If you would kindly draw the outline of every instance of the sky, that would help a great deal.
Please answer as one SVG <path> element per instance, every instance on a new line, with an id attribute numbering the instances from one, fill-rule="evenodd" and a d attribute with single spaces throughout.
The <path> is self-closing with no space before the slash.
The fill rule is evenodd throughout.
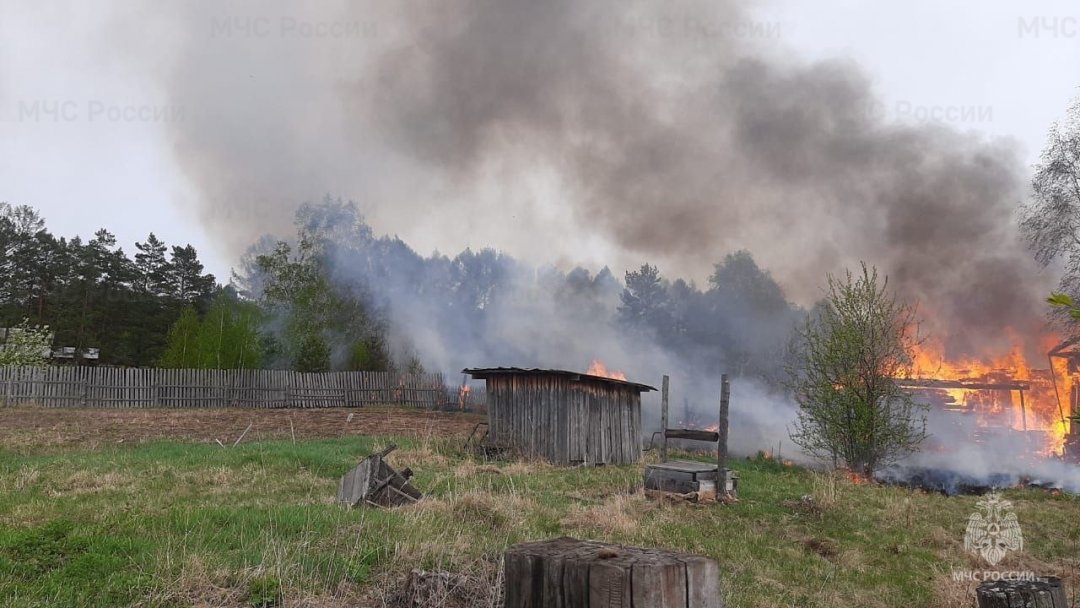
<path id="1" fill-rule="evenodd" d="M 54 234 L 86 237 L 102 226 L 114 232 L 127 252 L 151 230 L 169 244 L 194 244 L 212 273 L 224 280 L 236 262 L 237 244 L 222 242 L 221 227 L 209 228 L 213 222 L 262 221 L 256 208 L 250 217 L 213 215 L 192 180 L 190 167 L 177 161 L 176 121 L 192 121 L 200 109 L 188 99 L 174 98 L 160 76 L 175 69 L 178 29 L 196 22 L 212 28 L 215 13 L 209 10 L 203 21 L 163 18 L 154 2 L 20 2 L 0 0 L 0 201 L 40 208 Z M 881 98 L 868 110 L 894 122 L 937 122 L 984 137 L 1013 140 L 1025 164 L 1034 163 L 1051 125 L 1080 91 L 1080 7 L 1073 2 L 885 2 L 776 0 L 754 4 L 738 28 L 723 35 L 747 37 L 762 53 L 805 60 L 845 59 L 860 66 Z M 418 221 L 414 214 L 386 212 L 393 200 L 372 195 L 358 180 L 326 184 L 325 190 L 306 195 L 315 200 L 325 193 L 374 203 L 367 209 L 377 232 L 399 234 L 421 253 L 490 245 L 539 263 L 631 264 L 603 234 L 586 234 L 567 244 L 525 245 L 461 219 L 460 223 Z M 558 185 L 540 173 L 527 198 L 530 215 L 520 215 L 521 223 L 535 221 L 557 239 L 567 220 Z M 653 22 L 637 24 L 655 36 L 697 37 L 704 55 L 718 36 L 716 24 L 704 18 L 663 29 Z M 229 81 L 209 83 L 200 95 L 230 95 Z M 250 74 L 236 73 L 233 78 L 258 78 L 268 67 L 253 55 Z M 486 187 L 494 200 L 507 187 L 496 171 Z M 370 172 L 392 171 L 392 160 L 365 163 Z M 276 206 L 270 226 L 286 226 L 291 218 Z M 381 34 L 390 30 L 374 17 L 360 26 Z M 203 49 L 207 54 L 232 52 L 232 47 L 207 43 Z M 318 86 L 334 87 L 332 75 L 312 80 Z M 347 150 L 330 149 L 327 155 L 349 154 Z"/>

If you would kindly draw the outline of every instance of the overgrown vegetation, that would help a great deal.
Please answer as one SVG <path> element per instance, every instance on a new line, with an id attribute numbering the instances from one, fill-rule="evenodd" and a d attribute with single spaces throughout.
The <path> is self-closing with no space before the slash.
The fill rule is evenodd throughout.
<path id="1" fill-rule="evenodd" d="M 6 328 L 3 332 L 0 342 L 0 366 L 35 366 L 42 365 L 48 361 L 48 356 L 51 350 L 52 336 L 47 327 L 30 325 L 29 321 L 25 319 L 15 327 Z"/>
<path id="2" fill-rule="evenodd" d="M 817 306 L 798 332 L 789 367 L 791 391 L 799 406 L 798 417 L 791 435 L 793 441 L 812 455 L 869 476 L 878 468 L 914 451 L 926 437 L 925 406 L 920 405 L 909 392 L 898 386 L 896 379 L 910 371 L 912 351 L 917 341 L 915 311 L 888 291 L 888 280 L 879 277 L 877 270 L 862 264 L 860 273 L 854 275 L 848 270 L 843 277 L 828 276 L 825 299 Z"/>
<path id="3" fill-rule="evenodd" d="M 411 466 L 428 498 L 414 506 L 392 510 L 344 510 L 333 503 L 337 479 L 358 459 L 391 439 L 351 438 L 242 444 L 234 448 L 166 443 L 98 450 L 4 454 L 0 461 L 0 595 L 10 607 L 51 606 L 393 606 L 402 582 L 413 568 L 461 573 L 489 593 L 498 583 L 498 558 L 508 544 L 564 534 L 639 545 L 675 548 L 714 556 L 720 561 L 725 593 L 732 608 L 859 606 L 863 607 L 970 606 L 970 584 L 951 581 L 950 570 L 983 567 L 962 549 L 964 527 L 977 499 L 947 497 L 859 484 L 761 458 L 734 462 L 741 477 L 741 501 L 727 506 L 680 505 L 651 501 L 639 491 L 641 467 L 560 469 L 536 463 L 479 461 L 460 452 L 456 443 L 422 438 L 393 438 L 402 447 L 390 457 L 397 466 Z M 1077 499 L 1035 491 L 1009 491 L 1025 533 L 1025 552 L 1007 557 L 1001 568 L 1064 574 L 1073 588 L 1080 588 L 1080 532 L 1074 524 Z"/>

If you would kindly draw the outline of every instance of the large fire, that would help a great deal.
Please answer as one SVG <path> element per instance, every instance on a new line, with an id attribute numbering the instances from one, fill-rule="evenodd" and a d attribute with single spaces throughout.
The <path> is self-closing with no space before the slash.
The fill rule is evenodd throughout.
<path id="1" fill-rule="evenodd" d="M 943 347 L 936 343 L 923 343 L 915 349 L 911 379 L 928 381 L 916 392 L 933 397 L 937 404 L 949 411 L 972 416 L 976 427 L 1006 429 L 1022 432 L 1024 440 L 1034 442 L 1032 448 L 1042 456 L 1058 456 L 1062 454 L 1068 429 L 1067 420 L 1072 381 L 1066 360 L 1052 357 L 1037 369 L 1025 359 L 1021 345 L 1017 341 L 1009 353 L 995 357 L 946 360 Z M 1047 352 L 1058 340 L 1048 336 L 1043 342 L 1042 352 Z M 956 385 L 972 385 L 967 389 Z"/>
<path id="2" fill-rule="evenodd" d="M 613 371 L 609 371 L 604 363 L 599 360 L 593 360 L 586 372 L 586 374 L 596 376 L 626 381 L 627 377 L 621 372 Z"/>

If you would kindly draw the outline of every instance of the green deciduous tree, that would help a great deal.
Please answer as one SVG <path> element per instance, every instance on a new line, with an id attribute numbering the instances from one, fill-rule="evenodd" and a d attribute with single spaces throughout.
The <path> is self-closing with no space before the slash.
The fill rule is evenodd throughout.
<path id="1" fill-rule="evenodd" d="M 7 328 L 3 337 L 3 343 L 0 347 L 0 366 L 30 366 L 43 365 L 48 361 L 52 340 L 52 335 L 47 327 L 32 325 L 27 319 L 14 327 Z"/>
<path id="2" fill-rule="evenodd" d="M 262 314 L 255 303 L 239 299 L 230 289 L 223 289 L 215 298 L 205 316 L 200 319 L 193 306 L 187 306 L 169 331 L 167 347 L 161 359 L 162 367 L 212 369 L 244 369 L 261 367 L 264 347 L 259 332 Z"/>
<path id="3" fill-rule="evenodd" d="M 316 333 L 311 333 L 302 340 L 296 359 L 295 365 L 296 371 L 307 372 L 325 372 L 330 370 L 330 348 L 322 337 Z"/>
<path id="4" fill-rule="evenodd" d="M 897 379 L 910 371 L 912 349 L 917 342 L 915 310 L 910 305 L 900 302 L 888 290 L 888 281 L 863 263 L 859 275 L 847 271 L 843 277 L 828 276 L 826 297 L 814 310 L 798 332 L 789 364 L 789 383 L 800 409 L 791 438 L 810 454 L 869 476 L 879 467 L 915 450 L 926 437 L 925 415 L 922 406 L 897 384 Z"/>
<path id="5" fill-rule="evenodd" d="M 201 323 L 194 307 L 189 305 L 184 308 L 180 316 L 168 331 L 167 346 L 161 358 L 160 365 L 167 368 L 197 368 L 199 359 L 198 336 Z"/>
<path id="6" fill-rule="evenodd" d="M 1022 209 L 1020 225 L 1038 262 L 1045 266 L 1060 260 L 1064 270 L 1058 290 L 1076 297 L 1080 294 L 1080 100 L 1076 100 L 1069 108 L 1066 120 L 1053 126 L 1032 178 L 1032 197 Z"/>

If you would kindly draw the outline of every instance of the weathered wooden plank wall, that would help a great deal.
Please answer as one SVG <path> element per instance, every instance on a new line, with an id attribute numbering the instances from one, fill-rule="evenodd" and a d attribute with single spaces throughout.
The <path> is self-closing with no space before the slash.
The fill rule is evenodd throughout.
<path id="1" fill-rule="evenodd" d="M 487 405 L 491 437 L 496 442 L 512 448 L 527 458 L 540 458 L 556 464 L 626 464 L 639 462 L 641 455 L 641 423 L 640 392 L 632 387 L 597 381 L 579 381 L 559 375 L 534 375 L 500 374 L 487 377 Z"/>
<path id="2" fill-rule="evenodd" d="M 0 406 L 34 404 L 49 407 L 145 408 L 150 407 L 238 407 L 261 408 L 300 407 L 348 407 L 378 404 L 393 404 L 432 408 L 457 405 L 456 390 L 447 387 L 443 374 L 402 374 L 391 372 L 347 372 L 303 373 L 284 370 L 218 370 L 55 366 L 51 367 L 0 367 Z"/>

